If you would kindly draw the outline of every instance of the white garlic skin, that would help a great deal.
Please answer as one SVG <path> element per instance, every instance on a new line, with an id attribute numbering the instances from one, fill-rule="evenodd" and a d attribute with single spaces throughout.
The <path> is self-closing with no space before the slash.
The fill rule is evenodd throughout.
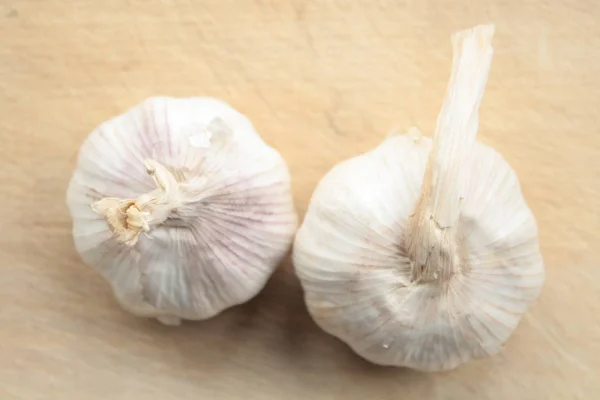
<path id="1" fill-rule="evenodd" d="M 517 176 L 500 154 L 484 144 L 476 142 L 469 158 L 464 161 L 464 169 L 469 172 L 458 227 L 460 270 L 447 284 L 439 284 L 435 275 L 430 283 L 414 283 L 411 279 L 411 261 L 407 257 L 405 242 L 411 216 L 417 204 L 432 140 L 413 133 L 389 138 L 370 152 L 337 164 L 318 184 L 294 243 L 293 262 L 305 292 L 305 300 L 312 317 L 321 328 L 345 342 L 358 354 L 376 364 L 407 367 L 424 371 L 440 371 L 452 369 L 471 359 L 497 353 L 515 329 L 521 317 L 539 294 L 544 281 L 544 267 L 539 248 L 536 222 L 522 195 Z"/>
<path id="2" fill-rule="evenodd" d="M 80 150 L 77 165 L 68 188 L 67 202 L 73 221 L 73 235 L 76 247 L 84 261 L 98 271 L 111 285 L 115 296 L 123 308 L 136 315 L 144 317 L 156 317 L 165 324 L 178 325 L 181 319 L 200 320 L 214 316 L 229 307 L 248 301 L 260 291 L 290 248 L 297 225 L 288 168 L 284 160 L 276 150 L 264 143 L 248 119 L 222 101 L 204 97 L 187 98 L 153 97 L 97 127 L 89 136 Z M 92 210 L 92 204 L 106 197 L 133 199 L 157 189 L 144 164 L 147 158 L 156 160 L 167 168 L 180 184 L 187 197 L 186 204 L 175 209 L 165 221 L 140 234 L 133 246 L 121 243 L 110 230 L 104 217 Z M 228 131 L 217 136 L 208 130 L 216 120 Z"/>

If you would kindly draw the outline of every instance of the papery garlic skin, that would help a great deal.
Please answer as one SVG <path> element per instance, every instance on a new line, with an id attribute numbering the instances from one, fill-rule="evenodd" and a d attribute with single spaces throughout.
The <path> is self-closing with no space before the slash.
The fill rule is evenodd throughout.
<path id="1" fill-rule="evenodd" d="M 314 193 L 304 220 L 297 233 L 294 248 L 294 265 L 305 292 L 305 300 L 313 318 L 326 331 L 340 338 L 366 359 L 378 364 L 403 366 L 430 371 L 450 369 L 469 359 L 498 352 L 515 328 L 521 316 L 538 294 L 545 275 L 538 247 L 536 222 L 522 196 L 516 174 L 498 153 L 481 143 L 477 144 L 467 165 L 473 174 L 463 205 L 458 230 L 460 234 L 462 272 L 452 277 L 450 284 L 442 287 L 431 284 L 413 284 L 412 269 L 407 254 L 405 238 L 418 197 L 432 139 L 402 135 L 388 139 L 372 151 L 337 165 L 322 180 Z"/>
<path id="2" fill-rule="evenodd" d="M 262 140 L 248 119 L 225 103 L 211 98 L 185 98 L 153 97 L 96 128 L 83 144 L 67 193 L 67 204 L 73 220 L 73 234 L 76 247 L 85 262 L 100 272 L 111 285 L 117 299 L 123 308 L 138 316 L 156 317 L 165 324 L 177 325 L 181 319 L 200 320 L 214 316 L 229 307 L 248 301 L 260 291 L 290 248 L 297 224 L 297 217 L 292 198 L 289 170 L 282 156 Z"/>
<path id="3" fill-rule="evenodd" d="M 447 101 L 438 122 L 439 127 L 449 120 L 444 109 L 465 116 L 464 132 L 444 132 L 453 142 L 440 140 L 436 152 L 432 150 L 434 142 L 413 129 L 407 134 L 389 138 L 373 150 L 336 165 L 318 184 L 294 243 L 293 258 L 296 272 L 304 288 L 306 304 L 316 323 L 326 331 L 344 341 L 357 353 L 371 362 L 383 365 L 402 366 L 424 371 L 440 371 L 452 369 L 471 359 L 497 353 L 516 328 L 521 317 L 539 294 L 544 281 L 544 265 L 539 249 L 536 220 L 523 197 L 517 176 L 502 156 L 490 147 L 474 141 L 477 125 L 468 109 L 464 114 L 451 97 L 461 95 L 453 77 L 448 93 Z M 459 162 L 461 173 L 444 182 L 453 186 L 436 185 L 435 179 L 454 170 L 440 168 L 447 160 L 451 169 Z M 468 131 L 473 143 L 457 141 L 467 152 L 441 150 L 457 144 L 456 138 Z M 472 102 L 461 98 L 476 110 L 481 93 L 473 93 Z M 439 213 L 428 187 L 443 200 Z M 460 158 L 442 158 L 454 152 L 459 152 Z M 462 31 L 456 40 L 475 34 Z M 454 206 L 457 212 L 445 212 Z"/>

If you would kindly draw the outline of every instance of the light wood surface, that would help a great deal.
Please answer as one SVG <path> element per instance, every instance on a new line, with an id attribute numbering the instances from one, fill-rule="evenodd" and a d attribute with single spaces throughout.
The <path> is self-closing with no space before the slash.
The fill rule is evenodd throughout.
<path id="1" fill-rule="evenodd" d="M 127 0 L 0 0 L 0 399 L 163 399 L 374 399 L 586 399 L 596 398 L 600 383 L 600 275 L 599 271 L 600 119 L 597 109 L 600 96 L 600 2 L 589 0 L 515 0 L 470 2 L 465 0 Z M 496 23 L 495 56 L 480 115 L 480 140 L 498 149 L 518 172 L 527 201 L 538 218 L 541 246 L 548 270 L 544 291 L 500 355 L 463 366 L 449 373 L 427 375 L 405 370 L 372 366 L 353 354 L 346 346 L 316 328 L 303 306 L 302 294 L 288 259 L 258 298 L 209 321 L 170 328 L 125 314 L 117 305 L 104 281 L 78 258 L 72 242 L 64 195 L 80 144 L 96 125 L 151 95 L 211 95 L 225 100 L 249 117 L 267 142 L 279 149 L 290 165 L 297 207 L 302 216 L 316 183 L 333 164 L 376 146 L 392 128 L 416 126 L 431 135 L 451 68 L 450 33 L 487 21 Z"/>

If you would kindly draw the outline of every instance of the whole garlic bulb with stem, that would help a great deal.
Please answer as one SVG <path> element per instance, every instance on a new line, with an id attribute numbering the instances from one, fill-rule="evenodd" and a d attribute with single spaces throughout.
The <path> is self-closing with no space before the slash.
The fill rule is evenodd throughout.
<path id="1" fill-rule="evenodd" d="M 96 128 L 83 144 L 67 193 L 67 202 L 73 221 L 73 234 L 76 247 L 85 262 L 97 270 L 111 285 L 115 296 L 123 308 L 138 316 L 155 317 L 164 324 L 177 325 L 182 319 L 199 320 L 211 317 L 230 307 L 247 301 L 261 290 L 291 246 L 297 223 L 288 168 L 280 154 L 261 139 L 248 119 L 225 103 L 216 99 L 199 97 L 187 98 L 153 97 Z"/>
<path id="2" fill-rule="evenodd" d="M 326 331 L 344 341 L 357 353 L 373 363 L 430 371 L 449 370 L 468 360 L 497 353 L 515 329 L 521 317 L 540 293 L 545 274 L 539 247 L 536 222 L 522 195 L 517 176 L 501 155 L 491 148 L 475 141 L 478 128 L 478 112 L 493 54 L 491 42 L 495 26 L 483 25 L 454 34 L 452 40 L 454 55 L 452 72 L 433 140 L 422 137 L 415 127 L 405 135 L 392 136 L 371 151 L 336 165 L 318 184 L 294 243 L 293 258 L 296 272 L 304 288 L 306 304 L 315 322 Z"/>

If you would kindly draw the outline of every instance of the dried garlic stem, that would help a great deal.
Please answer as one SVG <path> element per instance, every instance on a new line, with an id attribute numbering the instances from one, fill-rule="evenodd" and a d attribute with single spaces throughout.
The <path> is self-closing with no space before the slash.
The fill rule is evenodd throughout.
<path id="1" fill-rule="evenodd" d="M 466 183 L 465 171 L 461 164 L 469 154 L 475 141 L 478 128 L 478 111 L 486 84 L 493 54 L 491 43 L 495 25 L 482 25 L 471 29 L 458 32 L 452 36 L 453 62 L 451 77 L 437 122 L 432 149 L 430 153 L 419 199 L 413 215 L 407 245 L 412 265 L 413 279 L 417 281 L 440 280 L 444 283 L 458 271 L 460 259 L 456 237 L 456 229 L 460 213 L 460 204 Z"/>
<path id="2" fill-rule="evenodd" d="M 111 231 L 121 243 L 132 246 L 136 243 L 141 233 L 149 231 L 151 227 L 163 223 L 168 217 L 171 211 L 181 204 L 179 193 L 178 183 L 172 174 L 158 162 L 149 159 L 144 162 L 148 173 L 153 179 L 158 187 L 158 189 L 140 196 L 136 199 L 105 198 L 92 204 L 92 210 L 104 216 Z"/>

